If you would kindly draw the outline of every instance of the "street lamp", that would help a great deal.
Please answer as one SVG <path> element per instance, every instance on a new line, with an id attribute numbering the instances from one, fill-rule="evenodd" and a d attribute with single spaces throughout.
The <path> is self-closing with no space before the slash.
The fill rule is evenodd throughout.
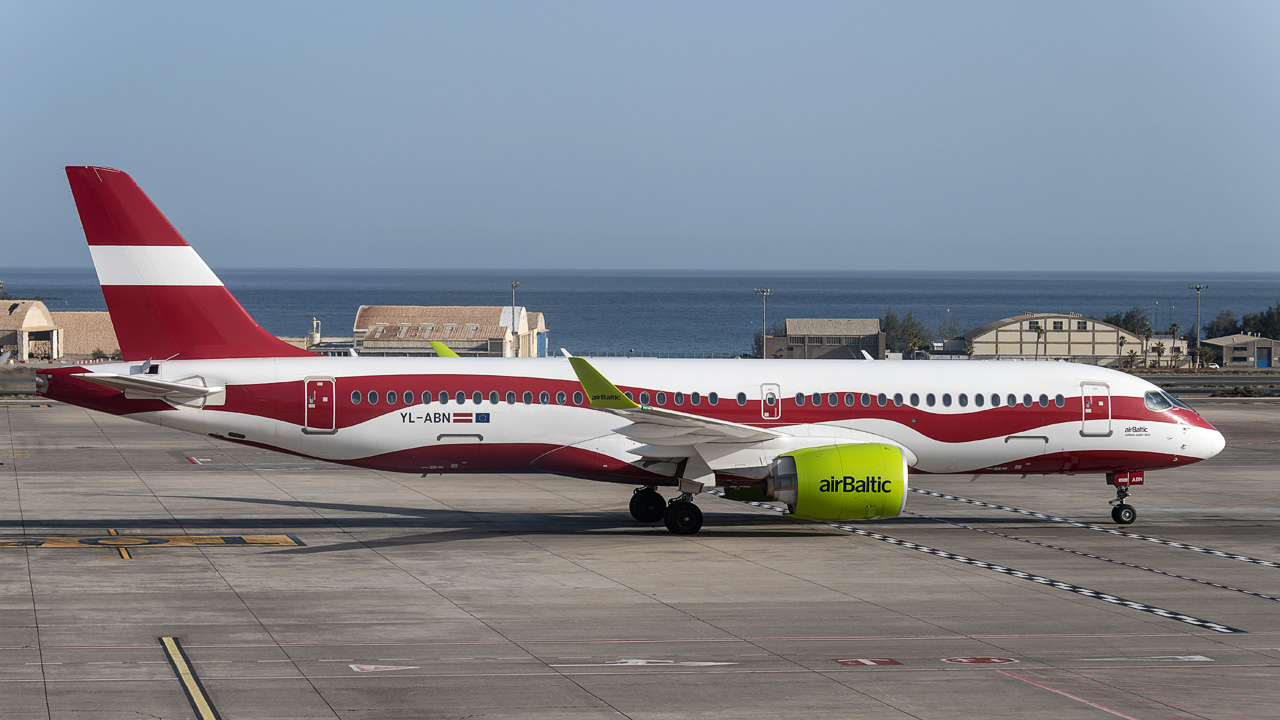
<path id="1" fill-rule="evenodd" d="M 514 348 L 516 357 L 519 357 L 520 343 L 518 332 L 518 324 L 516 316 L 516 290 L 520 285 L 519 281 L 514 281 L 511 283 L 512 293 L 512 301 L 511 326 Z"/>
<path id="2" fill-rule="evenodd" d="M 772 288 L 755 288 L 754 292 L 762 297 L 762 320 L 761 343 L 761 355 L 762 359 L 767 358 L 767 298 L 772 292 Z"/>
<path id="3" fill-rule="evenodd" d="M 1200 297 L 1201 291 L 1207 288 L 1207 285 L 1201 284 L 1193 284 L 1188 288 L 1196 291 L 1197 295 L 1196 331 L 1196 348 L 1199 349 L 1201 342 L 1201 328 L 1200 305 Z"/>

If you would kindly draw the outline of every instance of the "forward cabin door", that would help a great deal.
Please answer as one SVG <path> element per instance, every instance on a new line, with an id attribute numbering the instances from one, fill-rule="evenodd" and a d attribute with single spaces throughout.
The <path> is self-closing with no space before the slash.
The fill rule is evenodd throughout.
<path id="1" fill-rule="evenodd" d="M 1081 388 L 1083 410 L 1081 436 L 1106 437 L 1112 434 L 1111 424 L 1112 416 L 1109 386 L 1103 383 L 1083 382 Z"/>
<path id="2" fill-rule="evenodd" d="M 762 394 L 761 405 L 761 410 L 762 418 L 768 420 L 777 420 L 781 418 L 781 393 L 778 384 L 763 384 L 761 387 Z"/>
<path id="3" fill-rule="evenodd" d="M 304 381 L 304 417 L 303 432 L 310 434 L 331 434 L 336 432 L 336 412 L 335 379 L 310 377 Z"/>

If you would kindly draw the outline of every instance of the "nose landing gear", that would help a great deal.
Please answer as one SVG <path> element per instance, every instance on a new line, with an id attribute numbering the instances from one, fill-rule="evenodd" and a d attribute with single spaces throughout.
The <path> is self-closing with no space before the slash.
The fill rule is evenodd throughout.
<path id="1" fill-rule="evenodd" d="M 1113 521 L 1120 525 L 1130 525 L 1136 520 L 1137 514 L 1136 509 L 1125 502 L 1129 494 L 1131 485 L 1142 485 L 1145 480 L 1143 471 L 1123 472 L 1107 473 L 1107 483 L 1116 487 L 1116 498 L 1109 502 L 1112 506 L 1111 515 Z"/>

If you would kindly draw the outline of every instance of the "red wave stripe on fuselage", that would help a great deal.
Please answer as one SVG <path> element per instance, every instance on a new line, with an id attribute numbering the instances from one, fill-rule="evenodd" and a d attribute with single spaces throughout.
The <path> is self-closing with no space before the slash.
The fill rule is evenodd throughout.
<path id="1" fill-rule="evenodd" d="M 869 406 L 797 406 L 790 397 L 782 401 L 782 418 L 776 421 L 761 420 L 758 399 L 739 407 L 734 399 L 721 399 L 717 405 L 677 406 L 669 402 L 663 407 L 721 420 L 760 427 L 776 427 L 854 420 L 885 420 L 907 427 L 937 442 L 962 443 L 1026 433 L 1048 425 L 1082 421 L 1082 398 L 1066 398 L 1063 407 L 1007 406 L 957 413 L 934 413 L 908 405 Z M 572 406 L 573 393 L 582 389 L 575 381 L 504 376 L 432 375 L 353 376 L 336 380 L 337 428 L 351 427 L 411 407 L 401 402 L 391 406 L 385 403 L 388 391 L 395 391 L 400 399 L 405 391 L 413 391 L 416 403 L 423 391 L 430 391 L 437 400 L 432 406 L 464 412 L 479 410 L 501 413 L 507 392 L 516 392 L 518 405 L 524 392 L 532 392 L 537 407 L 540 392 L 548 392 L 553 402 L 558 391 L 567 394 L 566 406 Z M 244 413 L 302 426 L 304 391 L 302 380 L 276 383 L 229 386 L 223 411 Z M 1112 397 L 1112 422 L 1170 422 L 1198 425 L 1208 425 L 1192 413 L 1169 411 L 1156 413 L 1146 409 L 1141 398 Z M 619 387 L 638 396 L 641 391 L 657 394 L 652 388 Z M 381 402 L 372 406 L 366 401 L 370 390 L 377 393 Z M 459 405 L 452 398 L 459 391 L 465 392 L 466 403 Z M 474 391 L 482 392 L 483 402 L 478 406 L 471 401 Z M 499 394 L 499 404 L 491 404 L 487 398 L 492 390 Z M 361 393 L 362 402 L 353 405 L 350 395 L 354 391 Z M 450 403 L 442 404 L 437 401 L 441 393 L 449 393 Z M 670 397 L 674 391 L 664 390 Z"/>

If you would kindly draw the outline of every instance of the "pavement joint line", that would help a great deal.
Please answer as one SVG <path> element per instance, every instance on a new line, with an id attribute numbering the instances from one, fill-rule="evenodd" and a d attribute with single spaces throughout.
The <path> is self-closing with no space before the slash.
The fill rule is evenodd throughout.
<path id="1" fill-rule="evenodd" d="M 1142 540 L 1151 543 L 1273 568 L 1280 569 L 1280 562 L 1259 559 L 1248 556 L 1130 532 L 1035 511 L 1027 510 L 919 488 L 909 488 L 909 491 L 928 496 L 1019 514 L 1128 538 Z"/>
<path id="2" fill-rule="evenodd" d="M 163 648 L 191 706 L 199 720 L 222 720 L 208 696 L 198 675 L 190 663 L 177 638 L 171 637 L 160 637 L 159 641 Z"/>
<path id="3" fill-rule="evenodd" d="M 1123 598 L 1062 581 L 945 551 L 880 533 L 862 529 L 852 525 L 834 522 L 820 523 L 849 533 L 975 567 L 1062 590 L 1086 597 L 1148 613 L 1179 622 L 1225 634 L 1243 634 L 1247 631 L 1140 602 Z M 737 501 L 744 504 L 769 510 L 786 515 L 787 509 L 756 501 Z M 710 491 L 713 495 L 724 497 L 723 491 Z"/>
<path id="4" fill-rule="evenodd" d="M 1280 602 L 1280 598 L 1262 593 L 1211 581 L 1179 574 L 1082 551 L 973 526 L 961 522 L 939 518 L 907 510 L 908 514 L 980 533 L 986 534 L 1091 559 L 1118 565 L 1159 575 L 1235 592 L 1275 602 Z"/>

